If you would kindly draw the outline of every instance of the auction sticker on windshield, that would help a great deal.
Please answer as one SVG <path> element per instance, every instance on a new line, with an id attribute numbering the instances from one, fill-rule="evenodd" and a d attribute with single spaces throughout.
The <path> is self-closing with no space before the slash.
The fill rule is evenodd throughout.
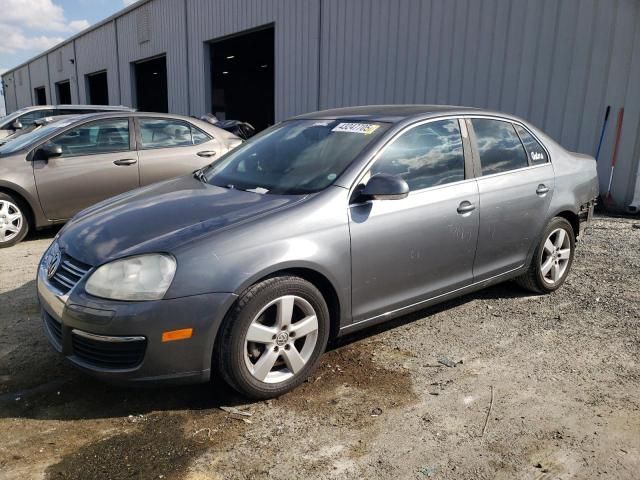
<path id="1" fill-rule="evenodd" d="M 341 123 L 332 129 L 332 131 L 337 132 L 358 133 L 367 135 L 373 133 L 380 126 L 375 124 L 357 123 Z"/>

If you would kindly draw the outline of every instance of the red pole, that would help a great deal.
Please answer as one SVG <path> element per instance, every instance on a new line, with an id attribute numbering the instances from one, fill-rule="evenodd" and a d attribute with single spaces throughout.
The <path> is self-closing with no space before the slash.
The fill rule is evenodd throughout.
<path id="1" fill-rule="evenodd" d="M 618 152 L 622 126 L 624 115 L 624 107 L 621 107 L 618 113 L 617 119 L 615 139 L 614 148 L 611 161 L 611 169 L 610 176 L 606 198 L 611 202 L 611 189 L 614 171 L 617 159 Z"/>

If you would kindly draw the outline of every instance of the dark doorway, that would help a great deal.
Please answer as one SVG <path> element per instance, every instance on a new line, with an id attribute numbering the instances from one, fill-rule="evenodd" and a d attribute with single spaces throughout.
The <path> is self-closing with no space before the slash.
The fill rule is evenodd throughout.
<path id="1" fill-rule="evenodd" d="M 71 94 L 70 81 L 64 81 L 56 84 L 57 96 L 57 100 L 58 104 L 72 104 Z"/>
<path id="2" fill-rule="evenodd" d="M 46 105 L 47 103 L 46 95 L 46 91 L 45 87 L 37 87 L 34 89 L 36 105 Z"/>
<path id="3" fill-rule="evenodd" d="M 140 62 L 134 64 L 136 92 L 136 107 L 141 111 L 168 113 L 168 107 L 167 77 L 166 62 L 166 57 L 164 56 Z"/>
<path id="4" fill-rule="evenodd" d="M 107 75 L 106 71 L 89 74 L 86 77 L 86 81 L 88 92 L 87 98 L 89 99 L 89 103 L 93 105 L 109 105 L 108 84 Z"/>
<path id="5" fill-rule="evenodd" d="M 210 55 L 212 86 L 211 90 L 212 112 L 220 119 L 248 121 L 259 131 L 274 123 L 274 26 L 266 28 L 238 35 L 222 40 L 212 42 L 210 46 Z"/>

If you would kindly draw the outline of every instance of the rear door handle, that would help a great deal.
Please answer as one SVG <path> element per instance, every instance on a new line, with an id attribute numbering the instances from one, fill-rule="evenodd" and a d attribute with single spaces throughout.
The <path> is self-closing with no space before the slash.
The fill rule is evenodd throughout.
<path id="1" fill-rule="evenodd" d="M 129 158 L 125 159 L 115 160 L 113 163 L 118 166 L 125 166 L 132 165 L 137 163 L 137 160 L 132 158 Z"/>
<path id="2" fill-rule="evenodd" d="M 197 155 L 201 157 L 211 157 L 215 156 L 217 152 L 213 151 L 202 151 L 197 153 Z"/>
<path id="3" fill-rule="evenodd" d="M 535 194 L 542 196 L 549 192 L 550 190 L 546 185 L 542 184 L 538 185 L 538 186 Z"/>
<path id="4" fill-rule="evenodd" d="M 476 208 L 475 204 L 472 203 L 468 201 L 465 201 L 461 202 L 456 211 L 460 214 L 465 214 L 471 212 Z"/>

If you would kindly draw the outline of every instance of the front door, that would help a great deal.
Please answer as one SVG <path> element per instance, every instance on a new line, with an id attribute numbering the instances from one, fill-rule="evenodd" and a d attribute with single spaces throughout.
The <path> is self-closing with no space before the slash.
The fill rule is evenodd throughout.
<path id="1" fill-rule="evenodd" d="M 410 128 L 384 148 L 363 180 L 375 174 L 383 173 L 401 176 L 410 186 L 410 196 L 401 200 L 380 200 L 351 205 L 349 209 L 351 241 L 353 322 L 358 322 L 418 303 L 473 283 L 472 273 L 479 223 L 478 186 L 471 172 L 470 161 L 465 162 L 465 158 L 460 125 L 457 119 L 429 121 Z"/>
<path id="2" fill-rule="evenodd" d="M 495 119 L 475 118 L 470 120 L 475 137 L 474 147 L 479 157 L 479 168 L 481 175 L 478 179 L 480 198 L 480 227 L 477 252 L 474 267 L 475 281 L 481 281 L 517 269 L 525 264 L 531 247 L 538 241 L 549 207 L 554 186 L 554 173 L 545 151 L 535 139 L 521 126 Z"/>
<path id="3" fill-rule="evenodd" d="M 62 155 L 47 160 L 37 159 L 33 161 L 34 174 L 38 193 L 42 207 L 50 220 L 63 220 L 71 218 L 77 212 L 100 201 L 135 188 L 139 187 L 139 178 L 136 152 L 130 141 L 130 123 L 128 118 L 110 118 L 87 123 L 70 129 L 49 141 L 62 148 Z"/>

